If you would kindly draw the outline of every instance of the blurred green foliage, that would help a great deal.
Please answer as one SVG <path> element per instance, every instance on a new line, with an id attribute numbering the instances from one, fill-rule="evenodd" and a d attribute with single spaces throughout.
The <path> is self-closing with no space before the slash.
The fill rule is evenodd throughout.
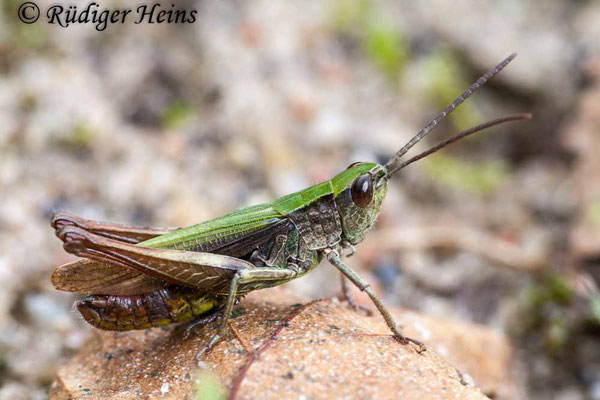
<path id="1" fill-rule="evenodd" d="M 205 371 L 200 371 L 196 376 L 194 380 L 194 386 L 193 395 L 195 400 L 221 400 L 225 399 L 225 391 L 218 378 L 212 373 Z"/>
<path id="2" fill-rule="evenodd" d="M 369 0 L 337 0 L 334 4 L 332 15 L 332 25 L 338 34 L 348 36 L 357 42 L 364 57 L 379 69 L 390 80 L 397 80 L 401 75 L 410 57 L 408 44 L 398 25 L 388 18 L 377 2 Z M 440 47 L 425 59 L 423 75 L 431 78 L 425 85 L 425 96 L 438 107 L 445 107 L 472 82 L 464 78 L 464 67 L 460 62 L 460 57 L 453 51 L 445 47 Z M 449 117 L 458 129 L 463 130 L 482 122 L 482 117 L 474 104 L 466 102 L 453 112 Z"/>
<path id="3" fill-rule="evenodd" d="M 498 161 L 472 162 L 464 161 L 454 157 L 446 155 L 441 152 L 427 158 L 424 163 L 427 173 L 435 180 L 442 183 L 457 189 L 477 194 L 484 195 L 494 192 L 506 182 L 510 176 L 509 168 L 504 162 Z"/>
<path id="4" fill-rule="evenodd" d="M 548 324 L 545 331 L 545 343 L 546 347 L 550 353 L 556 353 L 565 348 L 571 334 L 570 328 L 570 324 L 565 315 L 559 314 L 548 320 Z"/>
<path id="5" fill-rule="evenodd" d="M 373 5 L 371 0 L 337 0 L 334 4 L 332 15 L 333 24 L 338 32 L 349 32 L 360 27 L 365 24 L 366 20 L 372 11 Z"/>
<path id="6" fill-rule="evenodd" d="M 45 45 L 47 41 L 47 36 L 45 28 L 46 24 L 39 23 L 27 24 L 20 21 L 17 16 L 17 12 L 23 1 L 19 0 L 2 0 L 1 7 L 4 14 L 15 18 L 9 18 L 5 21 L 5 26 L 10 36 L 10 42 L 17 48 L 28 50 L 35 50 L 39 49 Z"/>
<path id="7" fill-rule="evenodd" d="M 572 284 L 567 276 L 557 271 L 552 271 L 539 276 L 526 292 L 526 298 L 523 317 L 521 321 L 525 328 L 542 336 L 543 344 L 550 355 L 557 355 L 570 348 L 569 342 L 577 339 L 577 332 L 589 324 L 600 326 L 600 294 L 587 295 L 577 294 L 574 289 Z"/>
<path id="8" fill-rule="evenodd" d="M 408 58 L 405 42 L 399 32 L 392 25 L 370 25 L 366 32 L 365 45 L 365 50 L 370 60 L 388 77 L 395 78 L 401 71 Z"/>
<path id="9" fill-rule="evenodd" d="M 84 147 L 88 146 L 91 142 L 93 138 L 94 134 L 88 125 L 84 123 L 78 123 L 75 127 L 68 138 L 69 142 L 73 145 L 77 147 Z"/>
<path id="10" fill-rule="evenodd" d="M 75 151 L 88 150 L 91 146 L 95 133 L 86 122 L 81 121 L 76 123 L 72 130 L 64 135 L 61 135 L 57 138 L 55 143 L 60 146 L 67 148 L 68 150 Z"/>
<path id="11" fill-rule="evenodd" d="M 548 303 L 554 303 L 562 305 L 569 305 L 573 299 L 574 295 L 565 277 L 557 272 L 553 272 L 544 276 L 538 284 L 531 287 L 529 291 L 529 303 L 535 308 L 539 308 Z"/>
<path id="12" fill-rule="evenodd" d="M 446 48 L 441 48 L 429 55 L 424 63 L 425 75 L 431 79 L 425 84 L 425 93 L 427 97 L 440 108 L 444 107 L 451 103 L 460 93 L 472 83 L 464 77 L 464 70 L 459 61 L 459 57 L 452 51 Z M 482 117 L 473 102 L 464 102 L 460 107 L 456 109 L 449 117 L 459 130 L 464 130 L 469 128 L 482 122 Z"/>
<path id="13" fill-rule="evenodd" d="M 600 294 L 595 294 L 590 300 L 590 309 L 592 316 L 595 321 L 595 323 L 600 324 Z"/>
<path id="14" fill-rule="evenodd" d="M 2 354 L 1 356 L 0 354 L 0 378 L 5 377 L 3 376 L 9 372 L 9 366 L 7 361 Z"/>
<path id="15" fill-rule="evenodd" d="M 334 9 L 332 15 L 332 22 L 335 30 L 340 34 L 350 36 L 358 42 L 363 56 L 379 69 L 388 79 L 395 80 L 400 76 L 408 59 L 408 51 L 406 42 L 401 32 L 371 0 L 337 0 L 334 4 Z"/>
<path id="16" fill-rule="evenodd" d="M 190 119 L 191 115 L 191 109 L 188 104 L 180 100 L 177 100 L 165 108 L 162 113 L 161 118 L 161 124 L 164 129 L 169 130 L 174 130 L 179 128 L 183 126 Z"/>
<path id="17" fill-rule="evenodd" d="M 596 201 L 592 203 L 590 210 L 590 214 L 593 222 L 597 227 L 600 231 L 600 199 L 597 199 Z"/>
<path id="18" fill-rule="evenodd" d="M 21 48 L 35 50 L 40 48 L 44 46 L 46 42 L 46 32 L 41 24 L 31 24 L 29 25 L 23 24 L 17 26 L 13 31 L 12 37 L 14 44 Z"/>
<path id="19" fill-rule="evenodd" d="M 551 272 L 544 275 L 529 288 L 527 292 L 526 313 L 530 329 L 534 329 L 542 334 L 545 346 L 549 353 L 554 354 L 563 349 L 567 343 L 576 324 L 574 320 L 577 316 L 570 310 L 575 296 L 565 276 L 557 272 Z"/>

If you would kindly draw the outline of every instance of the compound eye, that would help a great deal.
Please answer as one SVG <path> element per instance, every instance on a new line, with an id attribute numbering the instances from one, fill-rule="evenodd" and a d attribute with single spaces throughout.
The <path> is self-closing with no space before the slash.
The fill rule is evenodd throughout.
<path id="1" fill-rule="evenodd" d="M 372 202 L 373 192 L 372 179 L 370 174 L 367 173 L 360 176 L 356 179 L 352 185 L 351 190 L 351 194 L 353 202 L 359 207 L 364 208 L 368 206 Z"/>

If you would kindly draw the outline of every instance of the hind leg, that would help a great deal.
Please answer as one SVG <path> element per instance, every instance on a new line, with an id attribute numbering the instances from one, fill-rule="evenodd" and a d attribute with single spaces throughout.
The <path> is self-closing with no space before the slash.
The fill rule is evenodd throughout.
<path id="1" fill-rule="evenodd" d="M 237 271 L 231 280 L 229 292 L 219 328 L 216 334 L 211 338 L 206 346 L 197 354 L 196 358 L 199 359 L 207 352 L 218 343 L 221 338 L 225 335 L 228 327 L 228 323 L 231 316 L 231 312 L 236 301 L 238 294 L 239 285 L 263 281 L 265 282 L 272 281 L 285 281 L 293 278 L 297 276 L 297 272 L 288 269 L 274 268 L 257 268 L 253 269 L 245 269 Z"/>
<path id="2" fill-rule="evenodd" d="M 194 329 L 198 327 L 202 327 L 211 323 L 221 316 L 222 314 L 220 310 L 216 310 L 206 315 L 202 315 L 198 318 L 189 323 L 185 328 L 183 332 L 183 339 L 187 339 Z"/>

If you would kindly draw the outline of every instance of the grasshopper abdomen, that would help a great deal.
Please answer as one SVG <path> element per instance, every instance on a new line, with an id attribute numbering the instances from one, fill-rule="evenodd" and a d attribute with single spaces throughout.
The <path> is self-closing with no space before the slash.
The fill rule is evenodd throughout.
<path id="1" fill-rule="evenodd" d="M 99 329 L 115 331 L 125 331 L 163 326 L 171 323 L 192 320 L 213 310 L 217 304 L 216 299 L 204 293 L 176 286 L 171 286 L 145 294 L 131 295 L 91 295 L 76 304 L 78 310 L 87 322 Z"/>

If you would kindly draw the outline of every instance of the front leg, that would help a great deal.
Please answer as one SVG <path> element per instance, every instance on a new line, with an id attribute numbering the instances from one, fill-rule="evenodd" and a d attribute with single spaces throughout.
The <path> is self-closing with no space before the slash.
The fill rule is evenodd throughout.
<path id="1" fill-rule="evenodd" d="M 351 308 L 355 311 L 359 311 L 360 310 L 366 313 L 366 315 L 370 316 L 373 314 L 371 310 L 364 306 L 357 304 L 352 295 L 349 288 L 344 274 L 340 271 L 340 277 L 341 291 L 338 297 L 341 301 L 346 301 Z M 356 248 L 348 241 L 342 238 L 340 250 L 340 255 L 344 255 L 344 250 L 349 249 L 350 253 L 345 256 L 350 257 L 356 253 Z"/>
<path id="2" fill-rule="evenodd" d="M 384 319 L 389 328 L 392 332 L 395 338 L 403 344 L 411 342 L 420 347 L 418 352 L 422 352 L 426 350 L 424 344 L 419 341 L 403 335 L 392 316 L 370 287 L 368 283 L 357 274 L 348 266 L 343 262 L 339 254 L 335 250 L 327 249 L 324 252 L 329 262 L 337 268 L 342 273 L 362 291 L 366 292 Z"/>
<path id="3" fill-rule="evenodd" d="M 351 308 L 355 311 L 359 311 L 360 310 L 366 313 L 366 315 L 371 316 L 373 313 L 369 308 L 358 304 L 352 295 L 345 276 L 341 271 L 340 276 L 341 292 L 339 296 L 340 300 L 346 301 Z"/>

